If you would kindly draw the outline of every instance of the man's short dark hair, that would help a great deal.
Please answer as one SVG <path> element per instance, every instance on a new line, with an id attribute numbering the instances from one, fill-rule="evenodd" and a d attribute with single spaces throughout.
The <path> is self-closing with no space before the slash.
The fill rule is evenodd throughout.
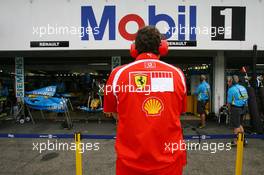
<path id="1" fill-rule="evenodd" d="M 161 35 L 158 29 L 153 26 L 147 26 L 141 29 L 137 32 L 137 36 L 135 42 L 136 48 L 139 54 L 147 52 L 150 52 L 155 54 L 159 54 L 159 48 L 161 41 Z"/>
<path id="2" fill-rule="evenodd" d="M 204 75 L 200 75 L 200 81 L 204 81 L 207 80 L 206 76 Z"/>
<path id="3" fill-rule="evenodd" d="M 239 77 L 237 75 L 233 75 L 232 77 L 235 84 L 239 83 Z"/>

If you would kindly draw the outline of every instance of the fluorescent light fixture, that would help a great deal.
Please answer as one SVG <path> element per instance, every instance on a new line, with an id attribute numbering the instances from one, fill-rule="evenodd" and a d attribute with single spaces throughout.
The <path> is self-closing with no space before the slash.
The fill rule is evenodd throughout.
<path id="1" fill-rule="evenodd" d="M 35 74 L 30 72 L 25 75 L 29 76 L 35 76 Z"/>

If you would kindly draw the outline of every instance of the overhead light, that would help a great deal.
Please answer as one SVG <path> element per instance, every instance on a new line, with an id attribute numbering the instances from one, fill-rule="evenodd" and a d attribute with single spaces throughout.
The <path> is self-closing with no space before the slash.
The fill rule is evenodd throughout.
<path id="1" fill-rule="evenodd" d="M 77 76 L 81 74 L 77 72 L 73 72 L 72 75 L 73 76 Z"/>
<path id="2" fill-rule="evenodd" d="M 27 75 L 25 76 L 34 76 L 35 74 L 30 72 L 25 74 Z"/>
<path id="3" fill-rule="evenodd" d="M 88 74 L 93 75 L 98 75 L 98 73 L 96 72 L 91 72 Z"/>

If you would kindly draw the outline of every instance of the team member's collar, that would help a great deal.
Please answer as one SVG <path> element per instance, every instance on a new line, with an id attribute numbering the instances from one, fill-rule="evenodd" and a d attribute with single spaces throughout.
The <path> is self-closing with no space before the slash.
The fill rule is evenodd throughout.
<path id="1" fill-rule="evenodd" d="M 159 59 L 159 56 L 155 55 L 157 54 L 151 53 L 141 53 L 141 54 L 137 56 L 136 60 L 147 59 Z"/>

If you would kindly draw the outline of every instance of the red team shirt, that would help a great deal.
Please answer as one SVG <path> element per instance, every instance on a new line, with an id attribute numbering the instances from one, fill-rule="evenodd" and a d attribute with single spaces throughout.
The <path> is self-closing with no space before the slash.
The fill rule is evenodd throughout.
<path id="1" fill-rule="evenodd" d="M 157 56 L 151 53 L 144 53 L 139 55 L 135 61 L 129 64 L 121 66 L 113 70 L 107 82 L 104 97 L 104 112 L 114 112 L 118 113 L 118 124 L 116 142 L 115 148 L 117 153 L 116 172 L 117 175 L 139 175 L 143 174 L 164 175 L 182 175 L 182 168 L 186 163 L 186 151 L 179 149 L 172 151 L 172 145 L 183 143 L 183 139 L 182 130 L 180 122 L 180 114 L 186 110 L 186 87 L 184 75 L 180 69 L 159 60 Z"/>

